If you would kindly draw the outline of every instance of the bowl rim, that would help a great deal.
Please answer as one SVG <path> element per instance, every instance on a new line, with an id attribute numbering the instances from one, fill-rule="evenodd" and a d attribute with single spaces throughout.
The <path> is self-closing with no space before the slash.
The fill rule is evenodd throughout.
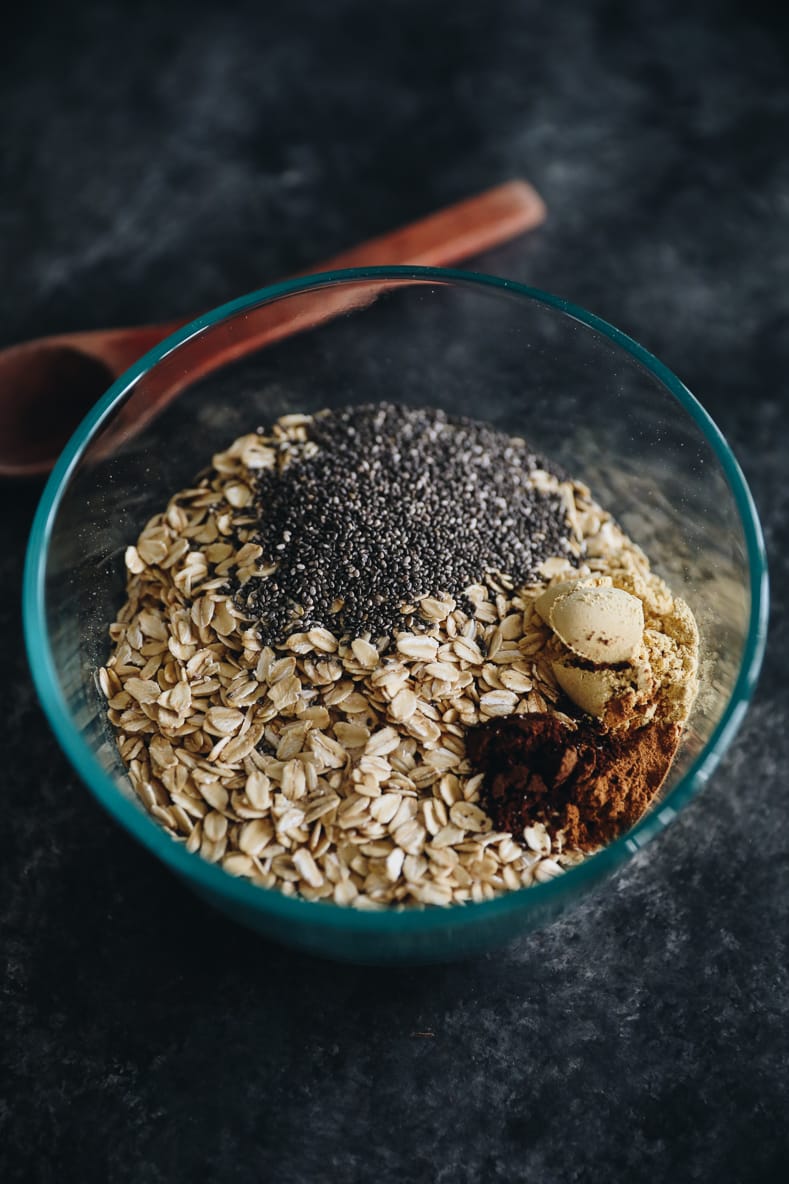
<path id="1" fill-rule="evenodd" d="M 476 926 L 489 920 L 551 907 L 614 870 L 664 828 L 710 777 L 740 726 L 757 681 L 765 649 L 769 598 L 766 556 L 761 526 L 749 487 L 727 441 L 706 410 L 674 373 L 639 343 L 603 319 L 568 300 L 508 279 L 459 268 L 393 267 L 363 267 L 323 272 L 269 285 L 222 304 L 186 324 L 141 357 L 114 382 L 83 419 L 62 452 L 43 490 L 30 532 L 23 578 L 23 629 L 33 681 L 45 715 L 66 757 L 99 802 L 122 827 L 171 869 L 207 894 L 218 896 L 244 910 L 290 922 L 362 934 L 422 934 Z M 250 308 L 312 289 L 362 281 L 388 279 L 431 281 L 506 292 L 561 313 L 608 339 L 651 373 L 691 417 L 714 452 L 734 496 L 746 541 L 751 597 L 748 629 L 737 680 L 717 726 L 689 769 L 654 812 L 647 813 L 628 833 L 554 879 L 480 902 L 468 902 L 462 907 L 363 911 L 326 900 L 311 901 L 290 897 L 234 876 L 177 843 L 133 800 L 122 793 L 113 777 L 104 770 L 74 724 L 61 689 L 46 626 L 45 583 L 48 550 L 55 518 L 70 478 L 92 437 L 139 378 L 180 346 L 205 329 Z"/>

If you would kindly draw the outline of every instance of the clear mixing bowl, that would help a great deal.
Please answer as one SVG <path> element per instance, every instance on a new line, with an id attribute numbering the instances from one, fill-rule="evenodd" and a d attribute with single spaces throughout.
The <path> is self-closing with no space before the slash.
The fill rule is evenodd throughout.
<path id="1" fill-rule="evenodd" d="M 46 486 L 31 532 L 24 583 L 25 635 L 36 688 L 53 730 L 75 769 L 102 805 L 129 833 L 200 895 L 232 918 L 267 936 L 329 958 L 388 963 L 466 957 L 544 923 L 608 875 L 671 821 L 709 777 L 735 735 L 754 688 L 766 638 L 767 580 L 762 534 L 749 490 L 726 441 L 699 403 L 665 366 L 617 329 L 558 298 L 494 277 L 439 269 L 375 268 L 325 274 L 266 288 L 207 313 L 148 353 L 112 386 L 73 434 Z M 233 438 L 288 412 L 384 400 L 431 406 L 485 420 L 515 434 L 586 482 L 695 614 L 702 637 L 702 688 L 675 763 L 655 805 L 624 837 L 552 881 L 477 904 L 373 913 L 287 897 L 228 874 L 171 839 L 139 804 L 119 757 L 95 674 L 109 654 L 108 628 L 124 598 L 124 550 L 150 518 Z"/>

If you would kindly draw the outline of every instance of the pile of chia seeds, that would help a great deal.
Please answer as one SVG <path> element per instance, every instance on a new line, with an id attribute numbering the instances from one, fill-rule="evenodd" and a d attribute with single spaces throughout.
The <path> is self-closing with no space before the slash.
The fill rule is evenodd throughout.
<path id="1" fill-rule="evenodd" d="M 450 417 L 438 410 L 377 403 L 322 412 L 307 425 L 308 436 L 319 448 L 305 458 L 297 446 L 293 460 L 282 472 L 264 471 L 257 481 L 256 502 L 260 525 L 256 541 L 263 547 L 262 562 L 278 562 L 277 570 L 267 578 L 252 577 L 236 595 L 241 609 L 259 623 L 263 640 L 279 644 L 291 633 L 322 625 L 340 638 L 368 635 L 375 639 L 409 627 L 413 619 L 400 608 L 426 595 L 461 597 L 463 590 L 489 573 L 507 573 L 517 585 L 538 580 L 540 564 L 551 555 L 567 555 L 572 561 L 572 531 L 561 499 L 534 487 L 531 475 L 538 468 L 564 476 L 521 441 L 473 420 Z"/>

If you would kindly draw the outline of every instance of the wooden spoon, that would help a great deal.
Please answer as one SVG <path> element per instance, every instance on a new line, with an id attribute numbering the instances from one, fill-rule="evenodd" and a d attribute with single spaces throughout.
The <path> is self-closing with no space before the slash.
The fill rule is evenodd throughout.
<path id="1" fill-rule="evenodd" d="M 25 477 L 47 473 L 80 420 L 114 380 L 146 352 L 187 322 L 179 322 L 118 329 L 84 331 L 41 338 L 0 350 L 0 476 Z M 405 265 L 442 266 L 453 264 L 506 241 L 544 221 L 545 203 L 528 183 L 514 179 L 342 253 L 314 267 L 313 272 L 364 266 Z M 288 309 L 289 301 L 265 314 L 254 333 L 232 347 L 206 357 L 203 373 L 266 343 L 307 327 L 307 321 L 325 320 L 359 303 L 339 293 L 328 299 L 319 316 L 305 317 L 296 300 L 293 314 Z M 143 417 L 146 422 L 183 388 L 183 380 L 169 387 Z"/>

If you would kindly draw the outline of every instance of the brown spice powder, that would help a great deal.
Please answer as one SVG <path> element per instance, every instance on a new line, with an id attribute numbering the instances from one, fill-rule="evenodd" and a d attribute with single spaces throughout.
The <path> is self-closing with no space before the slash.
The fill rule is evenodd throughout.
<path id="1" fill-rule="evenodd" d="M 485 805 L 497 828 L 508 831 L 520 841 L 524 827 L 541 821 L 553 839 L 562 830 L 565 844 L 587 852 L 606 844 L 630 828 L 644 813 L 666 777 L 679 741 L 681 725 L 674 723 L 653 722 L 623 734 L 602 732 L 587 722 L 568 723 L 550 714 L 536 713 L 494 720 L 469 732 L 466 743 L 469 759 L 486 774 L 484 790 Z"/>

